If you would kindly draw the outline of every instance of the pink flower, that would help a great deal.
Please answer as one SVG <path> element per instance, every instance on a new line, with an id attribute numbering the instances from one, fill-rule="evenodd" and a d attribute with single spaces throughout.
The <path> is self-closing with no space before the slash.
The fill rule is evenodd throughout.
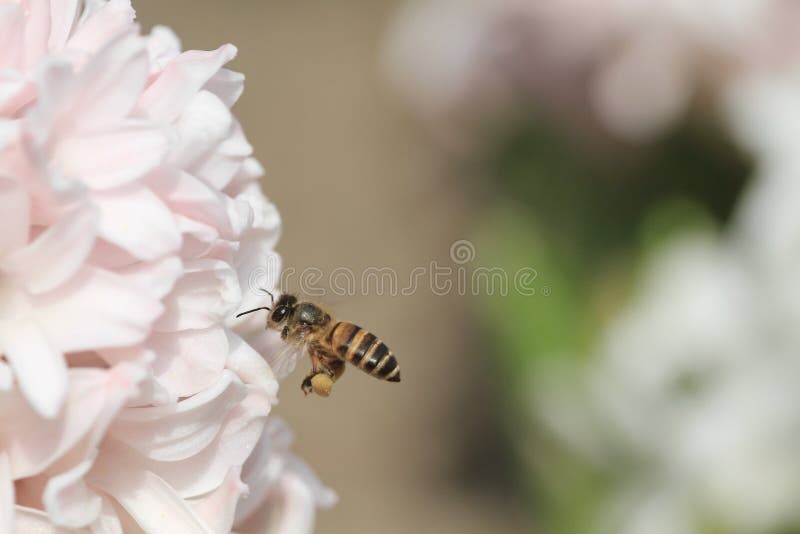
<path id="1" fill-rule="evenodd" d="M 211 52 L 182 51 L 172 31 L 159 27 L 141 37 L 129 1 L 22 0 L 0 4 L 0 212 L 7 218 L 0 236 L 0 531 L 65 528 L 111 531 L 229 532 L 237 522 L 250 526 L 295 524 L 310 532 L 316 506 L 332 504 L 334 498 L 299 461 L 288 455 L 284 428 L 268 417 L 279 387 L 268 362 L 251 345 L 276 348 L 265 332 L 250 322 L 232 321 L 235 312 L 264 298 L 249 289 L 250 275 L 259 266 L 279 261 L 273 249 L 280 232 L 279 214 L 258 188 L 262 170 L 230 109 L 243 91 L 243 75 L 222 68 L 237 52 L 230 44 Z"/>

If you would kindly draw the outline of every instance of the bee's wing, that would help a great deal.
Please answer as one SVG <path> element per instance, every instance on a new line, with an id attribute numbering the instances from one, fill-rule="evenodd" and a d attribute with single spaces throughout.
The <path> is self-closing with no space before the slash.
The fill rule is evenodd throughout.
<path id="1" fill-rule="evenodd" d="M 298 360 L 307 353 L 306 345 L 286 345 L 286 346 L 270 355 L 265 358 L 270 366 L 276 378 L 280 381 L 290 374 L 295 369 Z"/>

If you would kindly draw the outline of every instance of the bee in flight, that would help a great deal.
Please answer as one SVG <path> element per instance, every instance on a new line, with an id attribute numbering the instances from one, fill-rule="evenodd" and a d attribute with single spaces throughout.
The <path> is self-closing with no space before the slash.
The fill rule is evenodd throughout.
<path id="1" fill-rule="evenodd" d="M 265 328 L 276 330 L 289 347 L 307 353 L 311 360 L 312 368 L 301 383 L 301 389 L 307 395 L 313 391 L 322 396 L 328 396 L 333 383 L 345 372 L 345 362 L 349 362 L 375 378 L 392 382 L 400 382 L 400 370 L 397 360 L 387 346 L 373 334 L 350 322 L 336 321 L 331 314 L 315 303 L 299 300 L 292 294 L 282 294 L 276 303 L 272 294 L 267 291 L 271 299 L 271 307 L 260 307 L 240 313 L 238 317 L 260 310 L 270 311 Z"/>

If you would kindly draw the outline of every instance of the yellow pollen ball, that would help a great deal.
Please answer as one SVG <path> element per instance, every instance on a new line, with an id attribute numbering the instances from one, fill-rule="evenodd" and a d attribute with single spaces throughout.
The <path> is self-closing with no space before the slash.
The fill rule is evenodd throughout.
<path id="1" fill-rule="evenodd" d="M 333 384 L 333 380 L 329 376 L 325 374 L 318 374 L 313 376 L 311 380 L 312 390 L 318 395 L 322 397 L 328 397 L 331 392 Z"/>

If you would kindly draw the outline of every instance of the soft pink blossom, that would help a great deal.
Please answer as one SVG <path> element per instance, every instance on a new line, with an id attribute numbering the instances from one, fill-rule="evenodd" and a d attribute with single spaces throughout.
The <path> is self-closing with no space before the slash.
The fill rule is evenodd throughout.
<path id="1" fill-rule="evenodd" d="M 234 313 L 264 297 L 251 289 L 250 275 L 260 266 L 279 263 L 273 248 L 280 233 L 280 218 L 257 184 L 262 171 L 231 109 L 243 90 L 243 75 L 223 68 L 237 53 L 231 44 L 210 52 L 182 51 L 177 37 L 163 26 L 142 37 L 128 0 L 20 0 L 0 4 L 0 211 L 6 218 L 0 237 L 0 531 L 60 532 L 64 529 L 90 529 L 94 532 L 227 532 L 245 521 L 250 526 L 295 524 L 310 532 L 316 506 L 332 504 L 334 497 L 289 452 L 282 425 L 268 417 L 279 388 L 271 367 L 253 346 L 275 351 L 275 342 L 252 321 L 233 321 Z M 261 282 L 273 288 L 277 273 Z M 253 509 L 272 511 L 254 518 Z M 270 477 L 261 471 L 270 464 Z"/>

